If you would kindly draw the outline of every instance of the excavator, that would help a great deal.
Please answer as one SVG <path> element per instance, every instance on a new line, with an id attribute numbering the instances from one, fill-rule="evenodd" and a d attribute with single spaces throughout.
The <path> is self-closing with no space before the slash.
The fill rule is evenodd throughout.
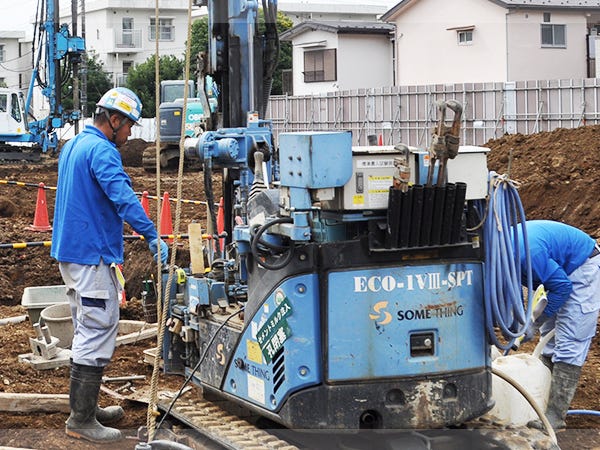
<path id="1" fill-rule="evenodd" d="M 158 115 L 159 120 L 158 127 L 161 145 L 159 156 L 161 169 L 172 169 L 177 166 L 180 157 L 179 146 L 181 135 L 181 122 L 184 121 L 185 137 L 197 137 L 206 131 L 214 129 L 213 121 L 217 108 L 217 102 L 214 84 L 212 78 L 205 75 L 203 70 L 205 55 L 200 53 L 196 58 L 196 83 L 188 79 L 188 100 L 184 103 L 185 86 L 186 80 L 162 80 L 160 84 L 160 100 Z M 153 173 L 156 169 L 156 149 L 154 145 L 149 145 L 144 151 L 142 157 L 142 165 L 146 171 Z M 194 161 L 187 158 L 185 167 L 194 167 Z"/>
<path id="2" fill-rule="evenodd" d="M 72 73 L 73 67 L 81 62 L 82 56 L 85 52 L 85 42 L 81 37 L 71 36 L 67 24 L 59 24 L 59 0 L 44 0 L 39 3 L 39 25 L 35 37 L 33 70 L 26 98 L 20 90 L 12 88 L 0 88 L 0 160 L 20 160 L 39 161 L 42 153 L 57 151 L 58 143 L 56 131 L 68 124 L 75 124 L 81 117 L 80 110 L 66 111 L 61 102 L 61 89 Z M 41 93 L 48 100 L 49 111 L 47 117 L 36 119 L 31 114 L 34 89 L 41 88 Z"/>
<path id="3" fill-rule="evenodd" d="M 438 103 L 440 117 L 431 148 L 423 151 L 400 144 L 393 147 L 353 147 L 351 133 L 344 130 L 284 132 L 275 140 L 265 110 L 278 50 L 275 0 L 231 0 L 227 2 L 204 0 L 209 16 L 209 50 L 206 71 L 219 87 L 216 128 L 186 140 L 185 156 L 201 162 L 210 223 L 216 223 L 215 197 L 211 180 L 214 171 L 222 172 L 224 228 L 204 245 L 208 264 L 179 269 L 177 280 L 165 291 L 166 327 L 162 350 L 163 371 L 182 375 L 202 388 L 205 400 L 178 406 L 175 398 L 168 412 L 201 430 L 222 423 L 213 433 L 231 449 L 252 445 L 252 432 L 245 426 L 227 426 L 225 412 L 212 417 L 205 401 L 225 401 L 271 424 L 270 428 L 299 431 L 307 439 L 319 432 L 321 446 L 329 434 L 340 439 L 324 448 L 374 448 L 373 439 L 385 441 L 379 448 L 557 448 L 540 430 L 521 430 L 515 447 L 501 434 L 477 433 L 474 424 L 493 407 L 492 392 L 491 338 L 486 326 L 490 308 L 486 302 L 486 237 L 479 225 L 484 218 L 478 207 L 488 197 L 488 174 L 485 149 L 459 147 L 461 105 L 453 99 Z M 262 5 L 266 23 L 265 34 L 258 34 L 257 13 Z M 455 112 L 452 126 L 445 126 L 445 109 Z M 522 446 L 522 436 L 529 436 L 530 447 Z"/>

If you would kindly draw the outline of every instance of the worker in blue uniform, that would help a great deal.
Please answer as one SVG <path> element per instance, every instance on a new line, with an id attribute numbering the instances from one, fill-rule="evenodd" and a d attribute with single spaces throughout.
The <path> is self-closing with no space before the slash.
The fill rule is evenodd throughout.
<path id="1" fill-rule="evenodd" d="M 100 423 L 118 420 L 125 414 L 120 406 L 98 408 L 97 401 L 104 368 L 110 361 L 115 348 L 119 319 L 119 295 L 123 288 L 118 265 L 123 263 L 123 221 L 129 223 L 134 230 L 145 238 L 156 261 L 166 264 L 168 256 L 168 246 L 158 236 L 155 226 L 147 216 L 131 185 L 131 180 L 124 170 L 118 148 L 126 142 L 131 133 L 131 128 L 140 120 L 142 104 L 137 95 L 127 88 L 115 88 L 109 90 L 97 104 L 93 125 L 87 125 L 82 132 L 65 144 L 60 153 L 52 239 L 51 256 L 59 261 L 59 268 L 67 289 L 74 327 L 70 385 L 70 415 L 66 422 L 67 435 L 96 442 L 108 442 L 122 439 L 119 429 L 106 427 Z"/>
<path id="2" fill-rule="evenodd" d="M 555 334 L 542 349 L 541 359 L 552 371 L 549 399 L 546 413 L 548 420 L 556 431 L 566 427 L 565 419 L 570 404 L 574 396 L 578 382 L 592 339 L 596 332 L 598 316 L 600 308 L 600 249 L 595 240 L 584 232 L 572 226 L 559 222 L 544 220 L 526 221 L 526 229 L 532 269 L 533 287 L 543 284 L 547 294 L 547 305 L 541 314 L 526 330 L 523 342 L 531 340 L 539 331 L 543 337 L 554 328 Z M 526 258 L 524 250 L 524 239 L 519 235 L 522 274 L 526 269 Z M 531 427 L 542 428 L 542 421 L 537 420 L 529 423 Z"/>

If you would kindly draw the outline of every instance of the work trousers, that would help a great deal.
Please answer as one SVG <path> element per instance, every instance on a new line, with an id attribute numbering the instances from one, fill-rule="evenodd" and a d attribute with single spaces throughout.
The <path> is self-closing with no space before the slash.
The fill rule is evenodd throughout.
<path id="1" fill-rule="evenodd" d="M 113 268 L 101 261 L 99 265 L 92 266 L 60 262 L 59 268 L 67 289 L 67 295 L 70 305 L 74 329 L 74 333 L 72 345 L 72 359 L 75 363 L 88 366 L 103 367 L 109 363 L 114 352 L 119 322 L 119 292 L 121 288 L 118 282 Z"/>
<path id="2" fill-rule="evenodd" d="M 544 323 L 540 329 L 542 337 L 555 328 L 555 335 L 543 348 L 542 354 L 551 358 L 554 363 L 560 362 L 578 366 L 583 366 L 593 338 L 596 332 L 598 318 L 600 307 L 600 254 L 586 260 L 582 265 L 569 275 L 573 287 L 569 298 L 558 311 L 556 315 Z"/>

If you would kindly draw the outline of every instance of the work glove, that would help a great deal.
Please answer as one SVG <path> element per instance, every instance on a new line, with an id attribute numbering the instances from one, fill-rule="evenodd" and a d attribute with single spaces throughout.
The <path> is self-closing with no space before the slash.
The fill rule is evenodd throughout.
<path id="1" fill-rule="evenodd" d="M 525 331 L 523 335 L 522 343 L 528 342 L 534 339 L 538 333 L 540 328 L 545 321 L 549 319 L 548 315 L 542 312 L 537 319 L 531 322 Z"/>
<path id="2" fill-rule="evenodd" d="M 168 260 L 168 245 L 161 239 L 156 238 L 149 241 L 148 245 L 151 252 L 155 261 L 158 262 L 158 245 L 160 245 L 160 249 L 161 263 L 162 265 L 166 265 Z"/>

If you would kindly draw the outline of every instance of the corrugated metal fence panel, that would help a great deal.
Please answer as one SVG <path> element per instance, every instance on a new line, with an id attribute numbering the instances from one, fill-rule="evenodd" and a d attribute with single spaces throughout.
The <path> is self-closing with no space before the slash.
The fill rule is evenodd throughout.
<path id="1" fill-rule="evenodd" d="M 315 130 L 348 130 L 352 132 L 354 145 L 367 145 L 369 135 L 373 135 L 385 145 L 393 145 L 401 142 L 413 146 L 424 148 L 430 146 L 431 134 L 438 122 L 437 101 L 455 99 L 462 104 L 461 141 L 462 145 L 483 145 L 491 139 L 500 137 L 505 133 L 517 133 L 528 134 L 560 128 L 572 128 L 600 123 L 600 113 L 598 105 L 600 88 L 599 79 L 582 79 L 476 83 L 390 87 L 337 92 L 311 96 L 271 96 L 266 118 L 272 120 L 275 137 L 284 132 Z M 154 118 L 143 118 L 141 127 L 133 127 L 131 139 L 137 138 L 151 142 L 155 140 L 156 127 Z M 59 139 L 68 139 L 74 135 L 74 126 L 59 130 Z M 452 122 L 453 113 L 449 111 L 446 117 L 447 126 Z M 80 126 L 91 123 L 91 119 L 86 119 Z"/>
<path id="2" fill-rule="evenodd" d="M 367 145 L 369 135 L 374 135 L 388 145 L 402 142 L 411 146 L 426 147 L 430 144 L 432 132 L 437 125 L 438 116 L 436 101 L 455 99 L 462 104 L 461 141 L 464 145 L 482 145 L 491 139 L 500 137 L 505 133 L 519 133 L 526 134 L 600 123 L 600 114 L 598 110 L 598 94 L 600 86 L 597 79 L 572 79 L 511 82 L 468 83 L 458 84 L 391 87 L 338 92 L 311 96 L 271 96 L 267 117 L 272 120 L 276 137 L 280 132 L 336 129 L 352 131 L 354 145 Z M 448 126 L 452 121 L 453 113 L 448 111 L 445 119 Z"/>
<path id="3" fill-rule="evenodd" d="M 140 119 L 140 126 L 135 126 L 131 128 L 131 134 L 129 139 L 142 139 L 149 142 L 155 141 L 156 135 L 156 122 L 154 118 L 144 118 Z M 59 140 L 67 140 L 73 137 L 75 133 L 75 128 L 72 124 L 61 129 L 57 130 Z M 91 118 L 87 118 L 80 121 L 79 128 L 81 131 L 85 125 L 92 124 L 93 120 Z"/>

